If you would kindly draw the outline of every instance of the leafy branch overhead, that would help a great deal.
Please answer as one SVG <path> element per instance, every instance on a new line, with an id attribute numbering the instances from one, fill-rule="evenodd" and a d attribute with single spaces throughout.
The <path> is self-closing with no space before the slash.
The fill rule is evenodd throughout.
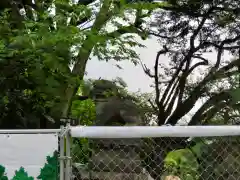
<path id="1" fill-rule="evenodd" d="M 96 56 L 100 60 L 107 60 L 114 59 L 118 61 L 123 60 L 129 60 L 136 64 L 138 61 L 138 55 L 132 47 L 144 46 L 137 42 L 133 33 L 146 38 L 147 33 L 140 29 L 141 25 L 146 17 L 150 16 L 152 10 L 157 7 L 149 2 L 143 2 L 121 1 L 118 3 L 112 0 L 92 1 L 80 1 L 73 3 L 67 0 L 61 1 L 41 1 L 37 2 L 27 1 L 18 1 L 13 5 L 9 0 L 0 3 L 1 21 L 1 39 L 0 44 L 1 56 L 4 60 L 1 66 L 6 73 L 4 76 L 18 77 L 25 82 L 15 83 L 17 87 L 21 87 L 18 93 L 7 92 L 11 89 L 11 83 L 6 86 L 7 80 L 5 77 L 1 83 L 4 88 L 3 99 L 8 99 L 7 104 L 3 103 L 2 108 L 9 109 L 10 106 L 15 108 L 14 112 L 18 112 L 15 118 L 10 117 L 9 113 L 4 114 L 4 119 L 19 119 L 24 123 L 18 126 L 25 127 L 29 126 L 29 119 L 37 119 L 38 125 L 47 117 L 57 120 L 63 117 L 69 116 L 71 107 L 79 86 L 84 77 L 87 62 L 92 56 Z M 30 101 L 26 102 L 26 99 L 33 99 L 45 105 L 32 105 Z M 6 68 L 12 68 L 13 66 L 16 71 L 11 72 Z M 27 112 L 35 112 L 29 116 Z M 6 123 L 5 127 L 10 126 L 14 126 Z M 20 124 L 16 122 L 12 124 Z"/>

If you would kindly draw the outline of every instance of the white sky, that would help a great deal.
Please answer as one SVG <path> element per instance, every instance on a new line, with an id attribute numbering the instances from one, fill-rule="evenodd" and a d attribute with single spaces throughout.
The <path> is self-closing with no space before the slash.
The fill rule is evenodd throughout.
<path id="1" fill-rule="evenodd" d="M 136 91 L 140 89 L 142 93 L 143 92 L 150 92 L 154 90 L 149 86 L 152 84 L 152 80 L 147 76 L 145 74 L 142 69 L 141 65 L 136 66 L 132 63 L 129 61 L 124 61 L 120 62 L 112 61 L 107 62 L 99 61 L 95 58 L 94 58 L 88 62 L 87 67 L 87 73 L 86 78 L 92 78 L 96 79 L 100 77 L 105 79 L 109 79 L 110 80 L 117 77 L 122 77 L 124 81 L 128 84 L 128 89 L 131 91 Z M 160 50 L 160 46 L 158 43 L 156 38 L 154 39 L 149 39 L 145 41 L 143 41 L 143 44 L 147 47 L 145 48 L 139 48 L 138 47 L 137 52 L 140 56 L 140 58 L 149 68 L 153 67 L 155 60 L 156 55 L 158 50 Z M 116 63 L 120 65 L 124 68 L 120 69 L 115 66 Z M 162 61 L 167 61 L 167 59 L 163 57 Z"/>

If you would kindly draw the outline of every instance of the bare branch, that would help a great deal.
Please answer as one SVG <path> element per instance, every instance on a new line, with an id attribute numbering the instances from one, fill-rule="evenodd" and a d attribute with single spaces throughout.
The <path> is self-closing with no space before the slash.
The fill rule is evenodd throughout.
<path id="1" fill-rule="evenodd" d="M 200 60 L 204 61 L 207 66 L 209 62 L 210 61 L 198 55 L 193 55 L 192 58 L 200 59 Z"/>
<path id="2" fill-rule="evenodd" d="M 181 77 L 180 76 L 179 85 L 179 95 L 177 100 L 178 102 L 177 101 L 177 106 L 181 105 L 182 104 L 182 100 L 186 84 L 188 75 L 191 73 L 189 73 L 190 65 L 190 60 L 187 61 L 187 62 L 184 70 Z"/>
<path id="3" fill-rule="evenodd" d="M 151 78 L 154 78 L 154 75 L 151 73 L 149 68 L 146 68 L 148 67 L 144 64 L 143 63 L 140 59 L 140 63 L 142 67 L 142 68 L 146 75 L 147 75 Z"/>
<path id="4" fill-rule="evenodd" d="M 205 77 L 192 91 L 190 94 L 190 96 L 179 106 L 177 108 L 168 120 L 169 125 L 170 124 L 174 124 L 182 117 L 188 112 L 190 111 L 196 102 L 202 95 L 205 92 L 206 84 L 215 80 L 230 76 L 239 72 L 237 70 L 235 71 L 227 72 L 236 66 L 238 64 L 240 64 L 239 60 L 236 60 L 232 62 L 225 66 L 220 69 L 215 73 Z M 183 107 L 185 108 L 182 108 Z"/>
<path id="5" fill-rule="evenodd" d="M 194 71 L 197 67 L 202 66 L 208 65 L 208 62 L 204 62 L 206 61 L 202 62 L 199 62 L 193 65 L 189 70 L 187 76 L 189 76 L 193 71 L 193 69 Z"/>
<path id="6" fill-rule="evenodd" d="M 178 93 L 176 92 L 178 88 L 177 87 L 179 83 L 179 78 L 178 76 L 174 84 L 169 92 L 168 91 L 167 98 L 164 102 L 163 106 L 166 107 L 168 103 L 169 104 L 172 100 L 173 101 L 175 100 L 171 97 L 174 97 L 171 95 L 175 93 L 173 92 Z"/>
<path id="7" fill-rule="evenodd" d="M 184 67 L 185 60 L 181 61 L 181 62 L 178 68 L 174 74 L 173 75 L 170 81 L 169 82 L 169 83 L 164 92 L 161 99 L 160 103 L 162 104 L 164 103 L 166 99 L 168 94 L 170 91 L 172 87 L 174 82 L 175 82 L 178 77 L 180 72 L 181 72 L 183 65 Z"/>
<path id="8" fill-rule="evenodd" d="M 158 109 L 150 99 L 148 101 L 153 109 L 156 111 L 154 112 L 158 112 Z"/>
<path id="9" fill-rule="evenodd" d="M 159 110 L 160 110 L 159 113 L 158 117 L 159 121 L 160 115 L 162 116 L 161 119 L 164 120 L 165 120 L 164 115 L 164 109 L 163 105 L 160 101 L 160 97 L 159 80 L 159 75 L 158 71 L 159 61 L 160 55 L 164 54 L 168 52 L 168 50 L 166 46 L 164 46 L 163 49 L 158 52 L 155 60 L 154 70 L 154 74 L 155 90 L 156 94 L 155 103 L 156 103 Z"/>
<path id="10" fill-rule="evenodd" d="M 170 115 L 172 111 L 174 106 L 173 106 L 176 101 L 177 100 L 180 93 L 180 88 L 178 87 L 177 86 L 174 94 L 173 94 L 170 102 L 166 104 L 166 108 L 167 106 L 166 111 L 166 116 L 169 116 Z M 179 82 L 178 83 L 179 85 Z M 171 94 L 170 95 L 171 97 Z"/>
<path id="11" fill-rule="evenodd" d="M 223 48 L 223 44 L 221 44 L 219 49 L 218 50 L 217 55 L 217 59 L 214 67 L 212 68 L 216 70 L 219 68 L 220 64 L 223 51 L 222 46 Z"/>
<path id="12" fill-rule="evenodd" d="M 194 30 L 192 36 L 190 38 L 190 49 L 194 49 L 195 47 L 194 42 L 201 29 L 203 28 L 204 24 L 209 17 L 209 15 L 213 12 L 214 8 L 212 7 L 211 7 L 206 14 L 205 14 L 197 28 L 197 29 Z"/>
<path id="13" fill-rule="evenodd" d="M 180 37 L 181 33 L 177 34 L 179 35 L 174 36 L 170 36 L 160 35 L 160 34 L 150 30 L 148 32 L 149 35 L 153 35 L 153 36 L 165 39 L 174 39 Z"/>

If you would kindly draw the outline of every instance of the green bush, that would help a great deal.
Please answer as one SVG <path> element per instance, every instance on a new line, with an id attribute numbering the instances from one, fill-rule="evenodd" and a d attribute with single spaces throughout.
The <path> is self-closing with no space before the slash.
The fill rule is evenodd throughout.
<path id="1" fill-rule="evenodd" d="M 59 176 L 58 175 L 58 171 L 59 173 L 58 169 L 59 165 L 58 167 L 58 153 L 56 150 L 53 155 L 54 156 L 47 156 L 47 164 L 46 162 L 44 166 L 40 171 L 40 175 L 36 178 L 43 180 L 57 180 Z"/>
<path id="2" fill-rule="evenodd" d="M 87 164 L 89 160 L 89 156 L 90 158 L 92 151 L 91 153 L 91 148 L 89 140 L 87 138 L 83 138 L 79 139 L 80 138 L 75 138 L 73 139 L 72 150 L 72 154 L 74 154 L 73 161 L 75 163 Z"/>
<path id="3" fill-rule="evenodd" d="M 40 169 L 40 174 L 37 178 L 37 179 L 46 180 L 56 180 L 59 178 L 58 173 L 59 172 L 58 169 L 59 166 L 58 161 L 58 153 L 56 150 L 53 154 L 53 156 L 47 156 L 46 161 L 47 159 L 47 163 L 45 163 L 44 167 Z M 21 168 L 17 171 L 15 171 L 15 174 L 12 180 L 34 180 L 34 178 L 30 176 L 28 176 L 28 174 L 23 167 L 19 167 Z M 0 166 L 0 180 L 7 180 L 9 179 L 6 174 L 5 171 L 5 167 L 1 165 Z"/>
<path id="4" fill-rule="evenodd" d="M 5 166 L 4 168 L 1 164 L 0 166 L 0 180 L 8 180 L 8 178 L 5 174 Z"/>
<path id="5" fill-rule="evenodd" d="M 188 180 L 197 180 L 199 175 L 198 172 L 199 165 L 195 157 L 190 150 L 186 148 L 187 149 L 183 149 L 175 150 L 169 153 L 168 154 L 165 160 L 165 166 L 166 172 L 168 172 L 170 174 L 179 176 L 181 179 Z"/>
<path id="6" fill-rule="evenodd" d="M 28 174 L 24 169 L 23 167 L 19 167 L 21 168 L 17 171 L 15 171 L 15 175 L 12 180 L 34 180 L 34 178 L 30 176 L 28 176 Z"/>

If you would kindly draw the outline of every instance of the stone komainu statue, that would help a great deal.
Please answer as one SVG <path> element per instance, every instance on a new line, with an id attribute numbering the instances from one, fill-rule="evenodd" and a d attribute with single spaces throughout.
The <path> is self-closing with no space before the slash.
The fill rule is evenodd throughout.
<path id="1" fill-rule="evenodd" d="M 104 180 L 108 179 L 115 180 L 147 180 L 147 176 L 142 172 L 143 168 L 141 165 L 141 159 L 138 150 L 141 146 L 141 139 L 132 139 L 110 138 L 110 137 L 106 139 L 91 139 L 91 144 L 93 145 L 92 154 L 88 164 L 88 169 L 90 169 L 92 179 Z M 91 94 L 96 104 L 96 120 L 95 125 L 100 126 L 129 125 L 133 126 L 142 124 L 139 111 L 137 107 L 132 100 L 123 98 L 119 92 L 117 87 L 113 82 L 105 80 L 99 80 L 95 81 Z"/>
<path id="2" fill-rule="evenodd" d="M 129 99 L 123 98 L 119 92 L 117 87 L 113 82 L 106 80 L 98 80 L 94 82 L 93 89 L 92 88 L 91 94 L 95 101 L 96 105 L 96 120 L 95 125 L 100 126 L 126 125 L 141 125 L 142 123 L 140 116 L 140 113 L 136 105 L 133 101 Z"/>

